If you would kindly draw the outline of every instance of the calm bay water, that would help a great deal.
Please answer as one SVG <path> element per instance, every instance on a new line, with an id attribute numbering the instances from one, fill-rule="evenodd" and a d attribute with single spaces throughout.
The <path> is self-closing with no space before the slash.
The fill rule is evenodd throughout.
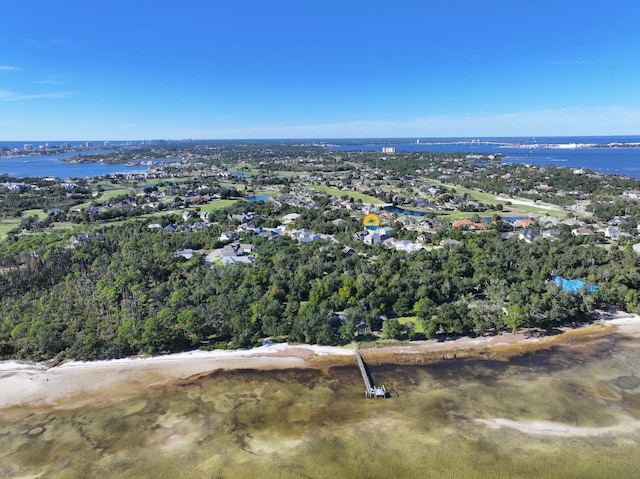
<path id="1" fill-rule="evenodd" d="M 137 397 L 119 401 L 109 397 L 97 398 L 93 405 L 67 411 L 53 408 L 0 410 L 0 477 L 91 478 L 250 478 L 517 478 L 635 478 L 640 467 L 640 346 L 635 339 L 614 336 L 587 340 L 503 362 L 475 360 L 451 360 L 415 366 L 370 366 L 374 380 L 392 390 L 392 398 L 384 400 L 365 399 L 357 367 L 334 367 L 327 370 L 221 371 L 166 386 L 147 389 Z M 532 421 L 546 421 L 542 432 L 531 434 L 517 429 L 530 427 Z M 499 419 L 507 422 L 511 427 L 489 427 Z"/>
<path id="2" fill-rule="evenodd" d="M 457 152 L 467 152 L 473 154 L 500 154 L 505 156 L 504 162 L 559 166 L 577 168 L 587 168 L 599 173 L 608 174 L 619 174 L 640 179 L 640 136 L 594 137 L 484 138 L 477 139 L 463 138 L 423 139 L 418 143 L 414 140 L 391 139 L 359 140 L 343 140 L 326 148 L 341 151 L 381 151 L 383 146 L 395 147 L 397 151 L 450 153 Z M 78 177 L 91 177 L 120 172 L 146 170 L 146 167 L 139 167 L 122 165 L 84 164 L 73 164 L 65 163 L 59 160 L 79 153 L 75 152 L 48 156 L 0 157 L 0 173 L 7 173 L 13 177 L 36 176 L 56 176 L 61 178 Z M 605 148 L 565 148 L 569 146 L 583 144 L 613 145 Z M 1 142 L 0 146 L 22 147 L 22 143 L 12 142 Z M 36 146 L 45 142 L 28 142 Z M 612 147 L 616 144 L 623 144 L 627 147 Z M 549 147 L 563 144 L 564 148 Z M 94 149 L 86 153 L 97 153 Z"/>
<path id="3" fill-rule="evenodd" d="M 534 164 L 539 166 L 550 165 L 558 167 L 587 168 L 602 174 L 618 174 L 630 177 L 640 178 L 640 136 L 613 136 L 609 137 L 574 137 L 514 138 L 448 139 L 432 139 L 420 140 L 420 143 L 389 139 L 357 142 L 355 140 L 330 146 L 327 148 L 340 151 L 381 151 L 383 147 L 395 147 L 397 152 L 433 152 L 442 153 L 465 152 L 473 154 L 500 154 L 505 156 L 503 162 Z M 581 144 L 591 144 L 606 145 L 623 144 L 628 146 L 622 147 L 612 147 L 591 148 L 577 147 Z M 568 148 L 574 144 L 577 148 Z M 563 148 L 556 148 L 562 144 Z"/>
<path id="4" fill-rule="evenodd" d="M 5 157 L 0 156 L 0 173 L 6 173 L 17 178 L 30 176 L 68 178 L 86 178 L 124 172 L 145 171 L 149 168 L 145 166 L 111 165 L 99 163 L 65 163 L 64 159 L 81 154 L 91 154 L 110 153 L 115 150 L 91 150 L 84 152 L 70 152 L 53 155 L 36 155 Z"/>

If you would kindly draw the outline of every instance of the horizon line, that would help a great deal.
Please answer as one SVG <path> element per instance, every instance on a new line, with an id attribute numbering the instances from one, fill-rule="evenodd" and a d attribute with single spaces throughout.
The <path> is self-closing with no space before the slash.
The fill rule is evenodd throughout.
<path id="1" fill-rule="evenodd" d="M 630 137 L 640 137 L 640 133 L 636 134 L 608 134 L 586 135 L 582 134 L 574 135 L 517 135 L 461 136 L 424 136 L 388 137 L 321 137 L 279 138 L 275 137 L 269 138 L 184 138 L 180 139 L 174 138 L 151 138 L 129 139 L 77 139 L 17 140 L 0 140 L 0 144 L 5 143 L 42 143 L 65 142 L 155 142 L 159 141 L 166 142 L 197 142 L 201 141 L 214 142 L 275 142 L 324 141 L 379 141 L 383 140 L 404 141 L 459 140 L 502 139 L 530 139 L 534 140 L 541 138 L 596 138 L 615 137 L 619 138 Z"/>

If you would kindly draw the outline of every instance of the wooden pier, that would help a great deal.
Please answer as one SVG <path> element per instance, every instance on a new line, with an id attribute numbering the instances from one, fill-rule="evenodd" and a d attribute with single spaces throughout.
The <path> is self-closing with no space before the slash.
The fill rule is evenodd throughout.
<path id="1" fill-rule="evenodd" d="M 355 353 L 359 368 L 363 378 L 365 386 L 365 397 L 370 398 L 384 398 L 388 395 L 384 386 L 384 385 L 380 387 L 376 386 L 371 379 L 367 369 L 361 356 L 358 350 L 356 348 Z"/>

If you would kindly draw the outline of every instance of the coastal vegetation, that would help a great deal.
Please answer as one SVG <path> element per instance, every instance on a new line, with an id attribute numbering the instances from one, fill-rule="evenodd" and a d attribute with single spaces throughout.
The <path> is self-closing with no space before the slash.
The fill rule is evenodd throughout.
<path id="1" fill-rule="evenodd" d="M 637 180 L 613 176 L 596 178 L 560 168 L 545 169 L 500 164 L 499 158 L 479 164 L 463 155 L 399 154 L 391 158 L 368 152 L 331 152 L 315 146 L 224 145 L 215 146 L 167 146 L 166 155 L 188 158 L 185 169 L 167 165 L 163 178 L 138 179 L 119 176 L 58 182 L 4 177 L 0 200 L 6 238 L 0 244 L 0 357 L 25 359 L 108 358 L 144 353 L 157 354 L 196 348 L 233 348 L 253 346 L 274 337 L 302 343 L 342 344 L 356 339 L 403 340 L 493 334 L 525 328 L 550 329 L 588 319 L 596 308 L 616 307 L 640 313 L 640 257 L 631 247 L 640 216 L 638 203 L 623 196 L 624 191 L 640 189 Z M 552 241 L 513 237 L 516 226 L 504 218 L 519 214 L 532 216 L 532 225 L 544 216 L 577 217 L 587 225 L 620 217 L 619 229 L 626 234 L 611 240 L 601 234 L 574 235 L 569 224 L 556 224 Z M 383 222 L 396 240 L 420 244 L 412 251 L 361 242 L 363 212 L 384 202 L 401 208 L 399 213 L 387 213 Z M 229 264 L 204 258 L 232 242 L 229 231 L 251 247 L 251 260 Z M 565 292 L 550 279 L 557 275 L 599 285 L 596 292 Z M 473 229 L 454 227 L 453 218 L 466 217 Z M 423 214 L 422 227 L 401 211 Z M 291 223 L 283 230 L 279 225 L 290 215 Z M 262 194 L 267 201 L 246 200 Z M 297 172 L 296 176 L 279 174 L 283 171 Z"/>

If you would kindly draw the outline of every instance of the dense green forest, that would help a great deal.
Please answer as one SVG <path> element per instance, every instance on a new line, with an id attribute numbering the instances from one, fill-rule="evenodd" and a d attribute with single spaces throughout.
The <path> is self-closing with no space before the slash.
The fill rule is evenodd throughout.
<path id="1" fill-rule="evenodd" d="M 14 237 L 0 245 L 0 290 L 0 352 L 4 358 L 105 358 L 144 353 L 161 353 L 197 347 L 241 347 L 255 345 L 264 337 L 285 337 L 294 342 L 333 344 L 351 340 L 363 324 L 372 329 L 380 328 L 379 316 L 389 317 L 381 328 L 387 337 L 412 338 L 416 331 L 399 323 L 396 317 L 416 315 L 425 336 L 475 334 L 525 327 L 547 328 L 586 318 L 592 308 L 613 305 L 640 313 L 640 261 L 631 249 L 605 249 L 577 238 L 529 243 L 513 240 L 503 241 L 496 230 L 462 237 L 462 245 L 409 254 L 376 247 L 354 255 L 344 255 L 340 244 L 327 241 L 301 245 L 286 238 L 271 240 L 255 236 L 250 239 L 257 247 L 254 265 L 205 265 L 200 255 L 188 260 L 174 254 L 178 248 L 211 249 L 219 246 L 218 228 L 192 233 L 150 232 L 144 222 L 129 222 L 102 229 L 100 234 L 82 236 L 59 233 Z M 600 288 L 596 294 L 563 293 L 548 280 L 555 274 L 595 282 Z M 342 322 L 335 311 L 344 311 Z"/>
<path id="2" fill-rule="evenodd" d="M 639 180 L 570 169 L 502 163 L 500 157 L 470 158 L 464 153 L 399 153 L 389 156 L 374 152 L 334 152 L 315 145 L 198 143 L 161 144 L 134 151 L 139 158 L 185 157 L 184 168 L 168 168 L 162 180 L 139 188 L 137 182 L 118 177 L 67 182 L 38 178 L 15 179 L 0 174 L 0 183 L 24 182 L 29 188 L 0 188 L 0 219 L 7 219 L 7 237 L 0 245 L 0 357 L 25 359 L 108 358 L 143 353 L 156 354 L 195 348 L 233 348 L 257 345 L 264 338 L 286 339 L 294 342 L 340 344 L 375 331 L 392 340 L 490 334 L 521 328 L 548 328 L 588 318 L 593 309 L 613 306 L 640 313 L 640 256 L 629 246 L 640 222 L 640 206 L 622 193 L 640 189 Z M 605 222 L 619 215 L 626 219 L 617 227 L 630 235 L 608 243 L 600 233 L 587 237 L 571 237 L 569 224 L 558 225 L 559 239 L 539 241 L 502 240 L 501 231 L 513 231 L 512 223 L 500 221 L 504 201 L 488 204 L 485 192 L 527 198 L 569 207 L 579 199 L 589 198 L 583 210 L 585 223 Z M 429 249 L 410 254 L 378 246 L 367 246 L 353 236 L 362 226 L 361 195 L 389 202 L 429 209 L 427 217 L 435 223 L 423 234 Z M 254 212 L 253 227 L 276 228 L 286 213 L 300 213 L 293 226 L 333 237 L 305 245 L 288 238 L 243 234 L 242 241 L 256 246 L 253 264 L 205 264 L 202 254 L 187 260 L 175 254 L 180 247 L 207 252 L 223 246 L 219 235 L 240 225 L 233 215 Z M 460 212 L 492 214 L 484 232 L 465 232 L 451 227 L 444 214 Z M 178 222 L 183 208 L 193 212 L 192 224 L 206 211 L 208 224 L 200 231 L 149 231 L 148 224 Z M 555 275 L 592 282 L 600 287 L 596 293 L 563 293 L 550 279 Z M 291 193 L 294 199 L 253 203 L 241 199 L 252 192 Z M 417 239 L 419 231 L 406 228 L 397 217 L 390 221 L 395 239 Z M 237 201 L 229 209 L 191 201 L 190 194 Z M 339 199 L 350 204 L 335 206 L 335 199 L 323 189 L 344 192 Z M 457 239 L 459 244 L 435 249 L 442 239 Z M 131 158 L 120 152 L 112 155 L 113 162 Z M 484 204 L 473 200 L 473 191 L 482 192 Z M 230 179 L 229 172 L 245 172 Z M 342 252 L 349 245 L 356 254 Z"/>

